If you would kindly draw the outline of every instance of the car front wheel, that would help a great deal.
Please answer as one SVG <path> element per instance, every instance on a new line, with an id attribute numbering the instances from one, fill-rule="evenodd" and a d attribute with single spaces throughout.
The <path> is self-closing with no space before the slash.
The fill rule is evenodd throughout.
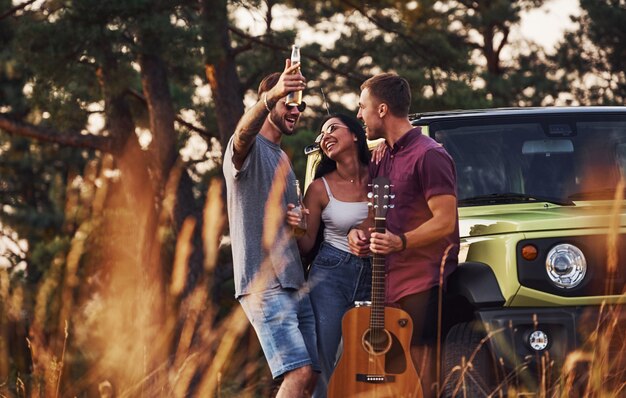
<path id="1" fill-rule="evenodd" d="M 497 378 L 497 362 L 489 348 L 489 343 L 486 338 L 487 334 L 482 322 L 475 321 L 453 325 L 445 339 L 443 357 L 443 396 L 447 398 L 456 397 L 474 397 L 501 396 L 500 392 L 495 391 L 498 385 Z"/>

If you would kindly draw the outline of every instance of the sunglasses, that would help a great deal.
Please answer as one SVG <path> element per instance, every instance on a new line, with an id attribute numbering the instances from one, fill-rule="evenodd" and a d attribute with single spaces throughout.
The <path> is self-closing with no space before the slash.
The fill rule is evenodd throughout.
<path id="1" fill-rule="evenodd" d="M 348 129 L 348 126 L 342 124 L 336 123 L 334 123 L 330 125 L 324 130 L 322 130 L 315 140 L 315 143 L 319 143 L 324 136 L 326 135 L 330 135 L 332 134 L 340 128 L 344 128 Z"/>
<path id="2" fill-rule="evenodd" d="M 303 100 L 299 105 L 287 105 L 285 102 L 285 106 L 288 111 L 292 111 L 295 108 L 297 108 L 300 113 L 301 111 L 301 113 L 305 110 L 307 105 L 306 104 Z"/>

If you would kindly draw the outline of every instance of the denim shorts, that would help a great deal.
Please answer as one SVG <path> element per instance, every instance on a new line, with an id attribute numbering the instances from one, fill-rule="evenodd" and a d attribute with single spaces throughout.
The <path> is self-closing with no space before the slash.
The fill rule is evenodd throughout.
<path id="1" fill-rule="evenodd" d="M 240 297 L 239 302 L 255 330 L 268 363 L 273 377 L 277 378 L 287 372 L 310 364 L 314 371 L 320 372 L 317 350 L 314 315 L 308 293 L 305 289 L 297 290 L 277 287 L 261 292 L 248 294 Z"/>

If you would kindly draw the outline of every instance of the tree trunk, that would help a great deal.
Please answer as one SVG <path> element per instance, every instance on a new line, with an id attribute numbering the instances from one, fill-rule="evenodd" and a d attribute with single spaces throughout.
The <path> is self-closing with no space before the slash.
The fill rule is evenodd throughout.
<path id="1" fill-rule="evenodd" d="M 231 47 L 228 26 L 227 0 L 202 0 L 203 32 L 203 45 L 205 52 L 205 72 L 212 91 L 221 145 L 223 151 L 238 122 L 244 110 L 242 99 L 243 95 L 240 81 L 237 72 L 233 51 Z"/>
<path id="2" fill-rule="evenodd" d="M 117 62 L 112 54 L 109 54 L 109 58 L 105 61 L 105 65 L 98 70 L 98 75 L 100 79 L 104 100 L 106 121 L 110 137 L 112 141 L 110 147 L 114 157 L 119 156 L 130 138 L 134 138 L 135 125 L 127 99 L 126 98 L 126 89 L 112 89 L 117 86 L 115 83 L 118 71 Z"/>
<path id="3" fill-rule="evenodd" d="M 484 42 L 483 52 L 487 62 L 487 70 L 490 75 L 495 76 L 500 76 L 502 73 L 500 68 L 500 64 L 499 53 L 495 48 L 494 37 L 495 39 L 495 29 L 493 25 L 489 25 L 483 30 L 482 34 Z"/>
<path id="4" fill-rule="evenodd" d="M 149 150 L 152 156 L 151 169 L 156 174 L 152 176 L 155 183 L 155 188 L 161 188 L 167 180 L 170 171 L 174 164 L 176 157 L 176 135 L 174 127 L 175 114 L 169 89 L 165 63 L 158 55 L 150 54 L 142 54 L 138 57 L 141 70 L 141 77 L 144 94 L 147 102 L 152 140 Z"/>

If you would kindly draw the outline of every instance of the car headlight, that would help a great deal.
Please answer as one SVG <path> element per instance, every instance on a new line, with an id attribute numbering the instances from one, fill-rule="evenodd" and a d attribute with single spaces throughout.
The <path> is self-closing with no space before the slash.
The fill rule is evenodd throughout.
<path id="1" fill-rule="evenodd" d="M 583 252 L 577 247 L 571 244 L 558 244 L 548 252 L 546 260 L 546 272 L 551 281 L 558 287 L 566 289 L 573 288 L 579 285 L 584 278 L 587 268 L 587 263 Z"/>

